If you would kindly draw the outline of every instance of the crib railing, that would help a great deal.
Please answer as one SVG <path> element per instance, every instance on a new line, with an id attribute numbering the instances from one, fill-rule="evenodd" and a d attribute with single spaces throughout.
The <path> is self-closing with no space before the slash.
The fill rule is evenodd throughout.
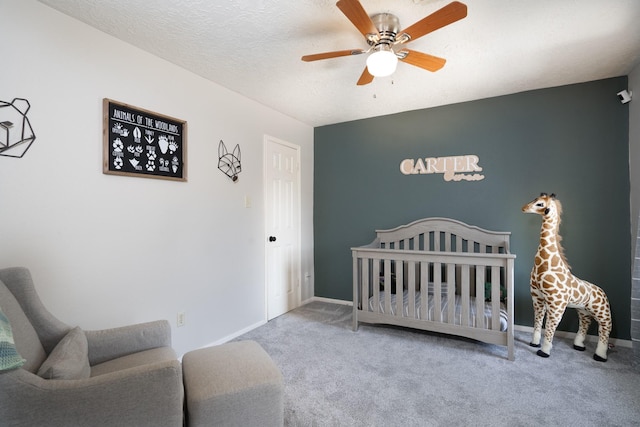
<path id="1" fill-rule="evenodd" d="M 479 252 L 458 252 L 415 250 L 412 245 L 405 243 L 409 249 L 395 249 L 379 248 L 379 242 L 374 242 L 370 245 L 352 249 L 353 257 L 353 288 L 354 302 L 353 329 L 357 330 L 358 320 L 370 323 L 383 323 L 414 327 L 421 329 L 430 329 L 492 343 L 509 346 L 510 358 L 513 359 L 513 269 L 515 256 L 508 253 Z M 443 314 L 440 302 L 443 295 L 450 297 L 458 295 L 460 299 L 460 323 L 455 325 L 455 303 L 448 303 Z M 499 314 L 502 306 L 506 306 L 508 335 L 501 330 Z M 428 320 L 427 312 L 430 297 L 434 302 L 435 318 L 443 320 L 439 322 Z M 490 304 L 492 315 L 489 324 L 485 325 L 485 304 Z M 475 316 L 470 319 L 469 307 L 475 297 Z M 422 327 L 425 322 L 440 323 L 437 327 L 431 328 Z M 416 292 L 420 292 L 420 304 L 416 303 Z M 392 301 L 391 294 L 395 294 L 395 307 L 391 307 Z M 384 298 L 382 311 L 379 304 L 383 294 Z"/>

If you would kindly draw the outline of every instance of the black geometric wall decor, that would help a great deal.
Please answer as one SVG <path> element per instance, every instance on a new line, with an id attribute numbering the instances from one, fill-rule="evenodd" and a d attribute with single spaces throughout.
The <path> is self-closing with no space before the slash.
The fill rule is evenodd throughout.
<path id="1" fill-rule="evenodd" d="M 33 143 L 36 137 L 29 120 L 27 116 L 30 106 L 28 100 L 21 98 L 14 98 L 12 102 L 0 101 L 0 156 L 22 158 Z"/>
<path id="2" fill-rule="evenodd" d="M 238 175 L 241 171 L 241 153 L 239 144 L 236 145 L 232 153 L 229 153 L 223 141 L 220 140 L 218 148 L 219 159 L 217 168 L 230 178 L 234 182 L 238 180 Z"/>

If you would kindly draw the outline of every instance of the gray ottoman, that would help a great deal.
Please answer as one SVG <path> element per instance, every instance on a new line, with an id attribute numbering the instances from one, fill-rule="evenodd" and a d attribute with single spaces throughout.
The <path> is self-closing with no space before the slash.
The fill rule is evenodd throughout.
<path id="1" fill-rule="evenodd" d="M 265 350 L 256 341 L 241 341 L 228 343 L 217 346 L 195 350 L 185 354 L 182 361 L 185 392 L 187 426 L 191 427 L 202 426 L 249 426 L 272 427 L 284 425 L 283 396 L 284 387 L 282 374 Z"/>

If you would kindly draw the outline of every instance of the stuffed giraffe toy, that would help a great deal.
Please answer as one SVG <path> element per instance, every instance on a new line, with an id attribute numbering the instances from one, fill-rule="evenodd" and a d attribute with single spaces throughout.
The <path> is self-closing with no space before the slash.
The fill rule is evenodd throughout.
<path id="1" fill-rule="evenodd" d="M 598 332 L 599 338 L 596 350 L 593 358 L 597 361 L 606 362 L 609 336 L 612 327 L 611 312 L 607 296 L 600 287 L 574 276 L 565 258 L 561 244 L 561 237 L 558 232 L 561 220 L 562 206 L 554 194 L 549 195 L 544 193 L 521 208 L 524 213 L 540 214 L 543 218 L 539 244 L 531 274 L 530 287 L 534 311 L 534 328 L 531 346 L 541 347 L 537 354 L 542 357 L 549 357 L 555 331 L 567 307 L 576 308 L 579 318 L 579 328 L 573 345 L 576 350 L 585 351 L 584 343 L 592 318 L 595 318 L 599 326 Z M 546 313 L 545 336 L 541 343 L 542 324 Z"/>

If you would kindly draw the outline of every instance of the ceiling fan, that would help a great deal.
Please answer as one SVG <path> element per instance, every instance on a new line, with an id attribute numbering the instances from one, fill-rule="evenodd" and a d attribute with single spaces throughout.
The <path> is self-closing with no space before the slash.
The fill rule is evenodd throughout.
<path id="1" fill-rule="evenodd" d="M 436 30 L 466 17 L 467 13 L 466 5 L 457 1 L 452 2 L 403 30 L 399 31 L 399 21 L 397 17 L 389 13 L 381 13 L 369 16 L 358 0 L 339 0 L 336 5 L 361 33 L 370 47 L 366 49 L 353 49 L 321 53 L 302 56 L 302 60 L 307 62 L 345 56 L 357 55 L 372 52 L 367 59 L 367 65 L 356 84 L 365 85 L 371 83 L 375 77 L 382 77 L 390 75 L 395 71 L 398 60 L 426 70 L 434 72 L 442 68 L 446 59 L 401 47 L 394 49 L 397 45 L 403 45 Z"/>

